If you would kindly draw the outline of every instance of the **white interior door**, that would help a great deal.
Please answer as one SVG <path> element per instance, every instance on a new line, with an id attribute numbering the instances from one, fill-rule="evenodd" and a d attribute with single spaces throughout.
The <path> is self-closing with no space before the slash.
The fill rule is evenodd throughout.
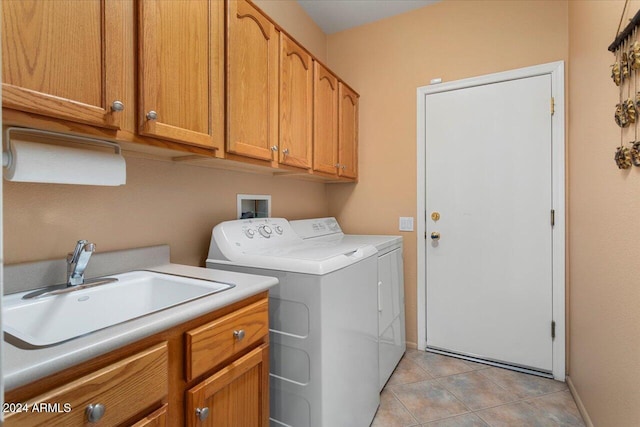
<path id="1" fill-rule="evenodd" d="M 426 342 L 429 347 L 550 372 L 553 367 L 551 326 L 552 318 L 552 182 L 551 75 L 540 75 L 435 93 L 426 95 L 426 206 L 427 210 L 426 281 Z M 431 212 L 439 212 L 440 220 L 431 220 Z M 430 240 L 431 233 L 440 233 L 440 240 Z"/>

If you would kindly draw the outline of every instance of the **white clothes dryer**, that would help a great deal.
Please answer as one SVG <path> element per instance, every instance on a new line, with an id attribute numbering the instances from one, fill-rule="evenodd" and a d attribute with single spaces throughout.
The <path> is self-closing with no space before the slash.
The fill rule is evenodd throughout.
<path id="1" fill-rule="evenodd" d="M 223 222 L 214 227 L 206 267 L 277 277 L 280 283 L 270 290 L 269 307 L 270 337 L 270 420 L 272 426 L 317 427 L 331 427 L 342 426 L 367 427 L 371 424 L 379 403 L 378 373 L 377 264 L 376 250 L 373 246 L 347 243 L 340 245 L 334 243 L 305 241 L 296 234 L 285 219 L 270 218 L 240 220 Z"/>
<path id="2" fill-rule="evenodd" d="M 404 296 L 403 255 L 403 241 L 401 236 L 385 235 L 345 235 L 336 219 L 332 217 L 290 221 L 290 225 L 299 236 L 306 241 L 319 241 L 341 245 L 373 245 L 378 251 L 378 278 L 377 285 L 378 289 L 379 353 L 379 390 L 384 387 L 406 350 Z"/>

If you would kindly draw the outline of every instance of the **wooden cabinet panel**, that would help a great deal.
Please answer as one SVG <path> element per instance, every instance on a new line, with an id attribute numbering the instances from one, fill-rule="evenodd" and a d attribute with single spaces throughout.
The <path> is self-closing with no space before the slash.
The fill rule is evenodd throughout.
<path id="1" fill-rule="evenodd" d="M 323 66 L 317 62 L 314 62 L 314 105 L 313 170 L 331 174 L 336 174 L 338 165 L 338 79 Z"/>
<path id="2" fill-rule="evenodd" d="M 68 0 L 45 1 L 37 0 L 3 0 L 2 5 L 2 101 L 4 107 L 106 128 L 119 128 L 121 112 L 112 110 L 113 102 L 122 100 L 124 88 L 124 49 L 125 3 L 118 0 L 88 0 L 84 1 Z"/>
<path id="3" fill-rule="evenodd" d="M 212 0 L 140 0 L 138 28 L 139 34 L 139 130 L 140 134 L 208 147 L 217 148 L 223 140 L 223 86 L 222 78 L 223 40 L 223 2 Z"/>
<path id="4" fill-rule="evenodd" d="M 313 76 L 312 57 L 282 32 L 280 40 L 280 114 L 279 163 L 307 169 L 311 168 L 312 142 Z"/>
<path id="5" fill-rule="evenodd" d="M 269 406 L 268 392 L 269 360 L 269 344 L 264 344 L 232 363 L 191 389 L 187 393 L 187 412 L 186 417 L 188 426 L 229 427 L 268 427 Z M 208 414 L 205 418 L 203 410 Z"/>
<path id="6" fill-rule="evenodd" d="M 82 426 L 87 424 L 85 409 L 89 404 L 102 404 L 106 409 L 101 419 L 93 425 L 105 426 L 118 425 L 164 399 L 168 393 L 168 355 L 166 343 L 162 343 L 72 382 L 29 400 L 29 411 L 9 414 L 5 418 L 5 425 L 22 427 L 39 425 Z M 33 405 L 41 402 L 60 405 L 60 412 L 33 412 Z M 70 404 L 70 412 L 64 412 L 64 403 Z"/>
<path id="7" fill-rule="evenodd" d="M 338 133 L 339 141 L 338 162 L 340 165 L 338 175 L 342 177 L 357 179 L 357 170 L 358 130 L 358 95 L 348 87 L 341 82 L 339 84 L 339 116 Z"/>
<path id="8" fill-rule="evenodd" d="M 203 374 L 241 350 L 249 347 L 268 334 L 268 300 L 264 299 L 221 318 L 192 330 L 186 332 L 186 368 L 187 380 L 191 380 Z"/>
<path id="9" fill-rule="evenodd" d="M 231 0 L 228 4 L 227 88 L 227 98 L 228 152 L 262 160 L 273 160 L 272 147 L 277 151 L 278 124 L 278 33 L 273 24 L 250 3 L 244 0 Z"/>
<path id="10" fill-rule="evenodd" d="M 167 422 L 168 404 L 164 404 L 161 408 L 155 411 L 134 424 L 130 427 L 164 427 L 168 425 Z"/>

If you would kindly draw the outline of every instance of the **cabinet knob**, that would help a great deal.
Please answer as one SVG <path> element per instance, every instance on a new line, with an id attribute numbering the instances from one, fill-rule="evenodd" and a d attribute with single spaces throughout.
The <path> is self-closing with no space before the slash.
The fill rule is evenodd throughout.
<path id="1" fill-rule="evenodd" d="M 236 339 L 236 340 L 241 341 L 245 336 L 245 332 L 242 328 L 241 330 L 234 330 L 233 334 Z"/>
<path id="2" fill-rule="evenodd" d="M 286 149 L 284 149 L 283 152 L 284 155 L 288 155 L 290 152 L 288 148 Z"/>
<path id="3" fill-rule="evenodd" d="M 147 120 L 156 120 L 157 118 L 157 112 L 153 110 L 150 110 L 146 115 Z"/>
<path id="4" fill-rule="evenodd" d="M 120 101 L 116 100 L 115 102 L 114 100 L 111 106 L 112 111 L 117 112 L 123 111 L 124 109 L 124 104 Z"/>
<path id="5" fill-rule="evenodd" d="M 271 147 L 271 151 L 275 151 L 274 152 L 278 151 L 278 146 L 275 145 Z"/>
<path id="6" fill-rule="evenodd" d="M 338 163 L 337 162 L 334 166 L 334 167 L 339 168 L 340 168 L 341 165 Z"/>
<path id="7" fill-rule="evenodd" d="M 341 169 L 344 170 L 346 169 L 346 165 L 341 165 Z"/>
<path id="8" fill-rule="evenodd" d="M 205 408 L 196 408 L 195 413 L 197 417 L 200 421 L 203 421 L 207 419 L 209 415 L 209 408 L 207 407 L 203 407 Z"/>
<path id="9" fill-rule="evenodd" d="M 91 404 L 86 407 L 85 412 L 87 419 L 90 423 L 95 423 L 99 421 L 104 415 L 106 410 L 105 406 L 102 404 Z"/>

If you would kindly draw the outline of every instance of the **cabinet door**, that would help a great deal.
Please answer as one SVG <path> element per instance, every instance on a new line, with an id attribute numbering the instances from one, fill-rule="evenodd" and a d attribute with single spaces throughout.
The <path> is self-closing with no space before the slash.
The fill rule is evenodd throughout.
<path id="1" fill-rule="evenodd" d="M 223 53 L 223 1 L 205 0 L 140 0 L 139 5 L 139 93 L 140 97 L 139 130 L 140 134 L 216 149 L 223 139 L 223 90 L 221 77 Z"/>
<path id="2" fill-rule="evenodd" d="M 314 130 L 313 145 L 313 170 L 333 174 L 337 174 L 338 162 L 338 82 L 337 78 L 318 62 L 314 62 L 314 115 L 313 126 Z"/>
<path id="3" fill-rule="evenodd" d="M 307 169 L 311 168 L 312 142 L 313 74 L 312 57 L 287 36 L 281 33 L 280 52 L 280 118 L 279 163 Z"/>
<path id="4" fill-rule="evenodd" d="M 187 425 L 191 427 L 199 426 L 218 427 L 267 427 L 269 420 L 268 373 L 269 365 L 269 349 L 268 344 L 263 344 L 194 387 L 187 392 Z"/>
<path id="5" fill-rule="evenodd" d="M 4 107 L 107 128 L 119 128 L 121 106 L 115 102 L 121 99 L 124 89 L 124 2 L 117 0 L 88 0 L 84 1 L 68 0 L 45 1 L 37 0 L 3 0 L 2 6 L 2 102 Z"/>
<path id="6" fill-rule="evenodd" d="M 343 177 L 350 178 L 357 178 L 357 161 L 358 139 L 358 95 L 340 81 L 339 86 L 339 124 L 338 128 L 339 140 L 339 147 L 338 162 L 340 165 L 338 174 Z"/>
<path id="7" fill-rule="evenodd" d="M 278 126 L 278 33 L 272 23 L 246 0 L 231 0 L 228 4 L 228 38 L 227 61 L 228 101 L 227 105 L 228 123 L 228 152 L 263 160 L 272 160 L 272 146 L 277 152 Z"/>

